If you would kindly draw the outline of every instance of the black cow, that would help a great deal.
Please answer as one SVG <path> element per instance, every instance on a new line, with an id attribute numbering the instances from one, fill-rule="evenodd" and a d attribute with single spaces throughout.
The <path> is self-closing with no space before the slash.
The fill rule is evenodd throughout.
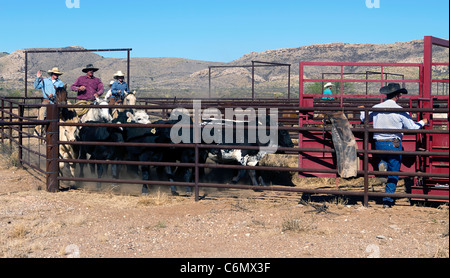
<path id="1" fill-rule="evenodd" d="M 90 154 L 90 160 L 119 160 L 123 158 L 124 154 L 124 148 L 120 146 L 108 146 L 100 144 L 103 142 L 115 142 L 119 143 L 124 141 L 121 128 L 117 127 L 85 126 L 80 129 L 77 140 L 80 141 L 98 142 L 98 144 L 90 145 L 81 145 L 79 159 L 86 159 L 88 154 Z M 97 177 L 100 179 L 108 168 L 107 164 L 97 164 Z M 112 164 L 111 171 L 112 169 L 112 176 L 117 179 L 119 178 L 119 166 L 116 164 Z M 84 163 L 80 163 L 80 177 L 84 177 Z M 95 173 L 95 164 L 90 164 L 92 173 Z M 100 189 L 102 183 L 98 182 L 97 185 L 97 189 Z M 100 123 L 91 121 L 87 123 Z"/>
<path id="2" fill-rule="evenodd" d="M 183 163 L 191 162 L 193 158 L 193 150 L 173 147 L 167 148 L 168 147 L 140 146 L 125 146 L 127 160 L 136 160 L 144 162 L 150 161 L 153 162 L 175 162 L 179 161 Z M 131 127 L 129 128 L 124 128 L 123 131 L 125 142 L 136 143 L 172 143 L 170 136 L 171 127 L 159 127 L 155 128 L 141 127 Z M 140 110 L 137 114 L 127 113 L 120 113 L 116 121 L 145 124 L 150 122 L 146 116 Z M 177 167 L 177 171 L 182 172 L 185 181 L 192 181 L 192 172 L 189 168 L 183 167 Z M 146 165 L 141 165 L 142 180 L 150 180 L 150 167 Z M 175 173 L 178 173 L 168 166 L 163 168 L 169 181 L 173 182 L 175 179 Z M 173 125 L 179 122 L 177 118 L 176 120 L 159 120 L 152 123 L 154 124 L 160 124 Z M 148 185 L 144 184 L 142 188 L 142 193 L 147 194 L 149 189 Z M 178 195 L 175 186 L 171 186 L 171 191 L 173 195 Z M 192 192 L 190 187 L 186 187 L 186 194 L 191 196 Z"/>
<path id="3" fill-rule="evenodd" d="M 164 154 L 164 161 L 166 162 L 195 163 L 195 149 L 192 148 L 178 147 L 174 143 L 174 147 L 169 148 Z M 194 178 L 194 167 L 190 167 L 178 166 L 174 172 L 173 169 L 168 169 L 172 174 L 172 176 L 181 176 L 183 182 L 192 182 Z M 193 119 L 183 110 L 174 109 L 172 112 L 168 121 L 158 121 L 174 125 L 185 121 L 183 119 L 189 118 L 189 122 L 188 124 L 193 125 Z M 189 136 L 187 142 L 183 143 L 192 143 L 194 135 L 194 128 L 192 127 L 182 130 L 180 128 L 178 136 L 182 136 L 182 133 L 188 130 Z M 208 151 L 204 149 L 199 149 L 199 163 L 205 163 Z M 171 127 L 159 128 L 157 132 L 161 132 L 170 137 L 168 139 L 172 144 L 173 142 L 169 134 L 173 131 Z M 186 196 L 192 196 L 192 188 L 186 185 Z M 176 186 L 171 186 L 172 195 L 178 195 Z M 201 170 L 199 174 L 203 174 Z"/>

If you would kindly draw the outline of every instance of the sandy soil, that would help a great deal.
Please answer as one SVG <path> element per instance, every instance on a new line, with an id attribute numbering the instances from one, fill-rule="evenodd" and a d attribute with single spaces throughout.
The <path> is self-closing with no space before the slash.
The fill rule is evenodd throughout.
<path id="1" fill-rule="evenodd" d="M 239 190 L 200 190 L 201 194 L 208 194 L 202 201 L 195 202 L 193 197 L 169 196 L 167 188 L 163 188 L 148 196 L 136 196 L 128 194 L 121 194 L 109 187 L 102 192 L 93 192 L 87 189 L 70 190 L 57 193 L 46 193 L 44 183 L 30 171 L 12 166 L 3 158 L 0 163 L 0 258 L 63 258 L 70 257 L 93 258 L 259 258 L 365 258 L 369 257 L 392 258 L 449 258 L 449 213 L 447 205 L 437 207 L 411 206 L 406 198 L 401 200 L 391 209 L 383 209 L 381 205 L 371 201 L 369 207 L 363 207 L 360 200 L 342 199 L 315 199 L 310 203 L 299 203 L 301 195 L 296 193 L 258 192 Z M 324 200 L 328 208 L 327 212 L 317 213 L 312 205 L 320 206 Z M 140 187 L 136 186 L 133 190 L 138 192 Z"/>

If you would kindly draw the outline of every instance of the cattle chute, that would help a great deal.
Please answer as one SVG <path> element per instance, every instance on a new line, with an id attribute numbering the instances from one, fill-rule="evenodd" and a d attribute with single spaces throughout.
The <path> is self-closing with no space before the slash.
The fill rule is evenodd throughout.
<path id="1" fill-rule="evenodd" d="M 382 102 L 383 96 L 376 90 L 390 82 L 399 82 L 413 93 L 404 96 L 399 104 L 415 117 L 428 118 L 430 123 L 424 130 L 418 131 L 403 130 L 397 131 L 405 133 L 403 140 L 403 162 L 400 171 L 396 174 L 415 179 L 409 193 L 436 196 L 446 196 L 448 201 L 449 171 L 449 134 L 448 129 L 449 119 L 448 115 L 449 101 L 448 89 L 441 92 L 437 89 L 433 89 L 433 85 L 440 85 L 448 87 L 448 78 L 437 79 L 432 77 L 432 69 L 437 66 L 448 67 L 449 62 L 432 62 L 432 46 L 449 47 L 449 41 L 429 36 L 425 36 L 424 41 L 424 56 L 423 63 L 376 63 L 362 62 L 358 63 L 342 62 L 300 62 L 300 75 L 299 106 L 313 109 L 299 113 L 299 127 L 323 127 L 323 116 L 337 110 L 342 110 L 347 116 L 355 134 L 358 150 L 359 166 L 365 178 L 366 192 L 368 184 L 368 178 L 383 174 L 376 169 L 378 164 L 377 155 L 378 151 L 374 150 L 372 137 L 373 129 L 368 125 L 362 125 L 358 118 L 360 111 L 367 113 L 373 105 Z M 299 148 L 322 148 L 324 152 L 305 152 L 299 156 L 299 168 L 313 168 L 327 170 L 335 169 L 336 157 L 332 151 L 333 146 L 328 132 L 323 132 L 318 128 L 305 133 L 299 133 Z M 333 95 L 333 99 L 323 99 L 321 93 L 311 93 L 307 91 L 307 84 L 315 82 L 333 82 L 338 84 L 338 94 Z M 321 68 L 327 73 L 330 67 L 338 69 L 338 78 L 312 78 L 308 70 L 312 67 Z M 334 173 L 323 171 L 300 173 L 301 176 L 316 177 L 338 177 Z M 355 75 L 350 78 L 344 78 L 348 73 L 350 68 L 353 74 L 366 74 L 365 80 Z M 412 197 L 411 200 L 437 200 L 432 198 L 420 197 Z M 360 87 L 355 90 L 349 90 L 347 84 Z M 366 91 L 369 86 L 375 89 L 371 92 Z M 404 74 L 397 74 L 402 71 L 406 73 L 406 79 Z M 369 80 L 367 72 L 372 72 Z M 366 108 L 357 108 L 363 104 Z"/>

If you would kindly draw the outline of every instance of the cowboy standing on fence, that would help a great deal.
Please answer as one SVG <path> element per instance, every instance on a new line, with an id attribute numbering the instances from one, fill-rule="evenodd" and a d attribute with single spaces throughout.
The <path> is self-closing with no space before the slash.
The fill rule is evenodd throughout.
<path id="1" fill-rule="evenodd" d="M 57 67 L 55 67 L 48 71 L 47 71 L 50 76 L 51 77 L 43 79 L 42 75 L 42 71 L 40 70 L 37 72 L 35 81 L 34 82 L 34 89 L 42 89 L 43 97 L 42 105 L 46 105 L 49 104 L 53 104 L 56 96 L 56 88 L 60 87 L 64 87 L 64 83 L 58 78 L 63 74 Z M 38 116 L 38 120 L 45 120 L 47 110 L 46 106 L 42 106 L 39 110 Z M 35 129 L 36 134 L 42 135 L 39 130 L 42 126 L 36 126 Z"/>
<path id="2" fill-rule="evenodd" d="M 94 72 L 98 71 L 98 68 L 95 68 L 92 64 L 88 64 L 82 71 L 87 74 L 79 77 L 76 81 L 71 87 L 71 90 L 77 92 L 77 100 L 86 100 L 91 101 L 103 94 L 104 88 L 102 81 L 98 78 L 94 76 Z"/>
<path id="3" fill-rule="evenodd" d="M 369 112 L 369 122 L 373 122 L 374 129 L 419 129 L 428 123 L 427 118 L 415 123 L 408 112 Z M 375 145 L 376 150 L 393 151 L 402 151 L 402 141 L 403 133 L 374 133 Z M 403 94 L 407 94 L 408 92 L 405 88 L 401 88 L 399 83 L 389 83 L 388 85 L 381 88 L 379 93 L 385 94 L 387 99 L 383 102 L 372 107 L 375 108 L 403 108 L 396 103 Z M 402 156 L 401 154 L 380 154 L 381 161 L 378 166 L 379 171 L 391 171 L 396 172 L 400 171 Z M 388 176 L 385 191 L 387 193 L 395 193 L 398 180 L 398 176 Z M 383 208 L 391 208 L 395 201 L 390 197 L 383 197 Z M 365 114 L 362 110 L 360 118 L 363 123 L 365 119 Z"/>

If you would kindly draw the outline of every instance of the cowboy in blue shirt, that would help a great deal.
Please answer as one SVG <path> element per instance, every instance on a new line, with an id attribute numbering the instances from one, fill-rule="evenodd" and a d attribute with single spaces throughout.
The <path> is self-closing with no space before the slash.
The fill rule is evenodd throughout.
<path id="1" fill-rule="evenodd" d="M 118 72 L 114 74 L 114 78 L 117 79 L 112 85 L 111 90 L 112 94 L 112 98 L 113 98 L 115 103 L 119 103 L 122 102 L 129 90 L 127 83 L 124 80 L 124 74 L 120 71 L 118 71 Z"/>
<path id="2" fill-rule="evenodd" d="M 35 81 L 34 82 L 34 88 L 37 89 L 42 89 L 43 96 L 44 100 L 43 105 L 45 101 L 47 105 L 47 99 L 50 103 L 54 103 L 55 93 L 56 91 L 55 86 L 56 88 L 60 87 L 64 87 L 64 83 L 58 77 L 64 73 L 58 71 L 60 70 L 56 67 L 52 68 L 54 69 L 48 71 L 49 76 L 51 77 L 44 79 L 42 77 L 42 72 L 40 71 L 37 72 Z"/>
<path id="3" fill-rule="evenodd" d="M 369 122 L 373 122 L 373 128 L 378 129 L 419 129 L 428 123 L 427 119 L 424 119 L 416 123 L 411 117 L 408 112 L 369 112 Z M 374 133 L 375 145 L 376 150 L 395 151 L 402 151 L 402 141 L 403 133 Z M 396 83 L 389 83 L 388 86 L 385 86 L 380 89 L 380 93 L 386 95 L 387 100 L 372 107 L 374 108 L 402 108 L 397 102 L 401 95 L 409 93 L 406 89 L 400 88 L 400 84 Z M 402 156 L 397 154 L 385 154 L 380 155 L 381 161 L 378 166 L 380 171 L 391 171 L 396 172 L 400 171 Z M 385 191 L 387 193 L 395 193 L 398 180 L 398 176 L 388 176 Z M 383 208 L 389 208 L 393 205 L 394 201 L 391 197 L 383 197 Z M 363 123 L 365 119 L 364 112 L 361 112 L 360 118 Z"/>
<path id="4" fill-rule="evenodd" d="M 42 89 L 43 100 L 42 104 L 46 105 L 54 102 L 56 95 L 56 89 L 54 88 L 64 87 L 64 83 L 58 78 L 63 74 L 56 66 L 47 72 L 51 77 L 43 79 L 42 76 L 42 72 L 39 70 L 36 75 L 36 78 L 34 82 L 34 89 Z M 38 120 L 44 120 L 46 116 L 47 109 L 45 105 L 39 108 L 38 115 Z M 43 135 L 42 133 L 43 127 L 41 126 L 36 126 L 35 131 L 37 135 Z"/>

